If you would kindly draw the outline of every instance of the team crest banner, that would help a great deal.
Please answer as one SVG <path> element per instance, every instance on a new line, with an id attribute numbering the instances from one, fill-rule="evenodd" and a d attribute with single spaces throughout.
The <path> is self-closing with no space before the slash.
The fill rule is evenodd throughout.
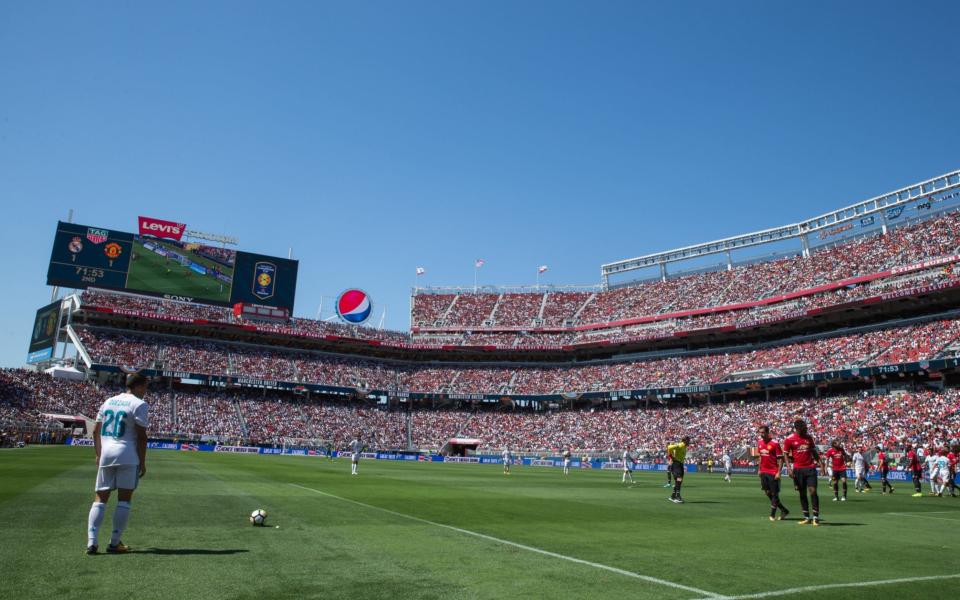
<path id="1" fill-rule="evenodd" d="M 253 294 L 258 298 L 262 300 L 266 300 L 274 295 L 276 281 L 277 267 L 275 264 L 265 261 L 256 262 L 254 267 L 253 290 Z"/>

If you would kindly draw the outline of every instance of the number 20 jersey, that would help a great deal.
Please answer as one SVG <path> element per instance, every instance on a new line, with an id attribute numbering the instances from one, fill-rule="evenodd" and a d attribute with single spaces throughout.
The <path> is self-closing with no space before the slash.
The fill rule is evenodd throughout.
<path id="1" fill-rule="evenodd" d="M 137 438 L 135 424 L 148 428 L 148 404 L 131 393 L 122 393 L 106 400 L 98 412 L 96 421 L 100 424 L 101 446 L 100 467 L 127 465 L 139 465 L 139 459 L 136 448 Z"/>

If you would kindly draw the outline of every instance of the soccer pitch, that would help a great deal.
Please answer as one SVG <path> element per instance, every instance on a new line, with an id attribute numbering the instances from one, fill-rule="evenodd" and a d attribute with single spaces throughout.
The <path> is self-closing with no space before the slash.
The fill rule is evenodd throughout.
<path id="1" fill-rule="evenodd" d="M 826 598 L 925 598 L 942 595 L 960 584 L 957 533 L 960 523 L 960 498 L 911 498 L 909 486 L 901 483 L 893 496 L 851 493 L 848 503 L 832 502 L 826 484 L 821 484 L 823 527 L 798 526 L 799 502 L 792 488 L 782 493 L 793 520 L 772 523 L 767 520 L 768 504 L 753 476 L 737 476 L 727 485 L 719 475 L 689 474 L 684 484 L 685 505 L 668 503 L 663 473 L 638 473 L 635 486 L 620 484 L 620 471 L 576 471 L 564 478 L 559 468 L 517 467 L 506 477 L 499 466 L 362 461 L 358 477 L 349 476 L 349 460 L 294 456 L 251 456 L 163 451 L 149 452 L 148 472 L 134 498 L 130 523 L 123 540 L 135 550 L 132 554 L 85 556 L 85 528 L 96 470 L 91 448 L 32 447 L 0 451 L 0 510 L 4 516 L 4 543 L 0 545 L 0 598 L 346 598 L 355 599 L 458 598 L 674 598 L 743 597 Z M 268 528 L 252 528 L 246 516 L 257 507 L 269 510 Z M 115 495 L 101 531 L 101 553 L 107 544 Z M 868 586 L 871 581 L 912 580 Z"/>
<path id="2" fill-rule="evenodd" d="M 231 285 L 224 284 L 211 275 L 202 275 L 172 259 L 167 259 L 145 248 L 141 242 L 135 241 L 134 246 L 135 258 L 130 264 L 126 285 L 128 289 L 172 294 L 225 302 L 229 301 L 231 293 Z M 193 261 L 211 268 L 218 267 L 226 274 L 232 276 L 233 269 L 216 263 L 203 257 L 191 256 Z"/>

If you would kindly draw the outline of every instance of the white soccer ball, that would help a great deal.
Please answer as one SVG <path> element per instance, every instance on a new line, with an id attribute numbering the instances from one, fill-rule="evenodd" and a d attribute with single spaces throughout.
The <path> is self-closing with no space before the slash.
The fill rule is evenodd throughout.
<path id="1" fill-rule="evenodd" d="M 251 513 L 249 518 L 252 525 L 257 526 L 264 526 L 267 518 L 267 511 L 261 509 L 257 509 Z"/>

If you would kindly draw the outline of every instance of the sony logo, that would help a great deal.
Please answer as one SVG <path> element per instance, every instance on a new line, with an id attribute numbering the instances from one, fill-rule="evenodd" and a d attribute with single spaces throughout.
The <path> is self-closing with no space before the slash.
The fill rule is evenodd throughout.
<path id="1" fill-rule="evenodd" d="M 164 294 L 164 298 L 168 299 L 181 301 L 188 302 L 193 302 L 194 298 L 190 297 L 180 296 L 168 294 Z"/>

